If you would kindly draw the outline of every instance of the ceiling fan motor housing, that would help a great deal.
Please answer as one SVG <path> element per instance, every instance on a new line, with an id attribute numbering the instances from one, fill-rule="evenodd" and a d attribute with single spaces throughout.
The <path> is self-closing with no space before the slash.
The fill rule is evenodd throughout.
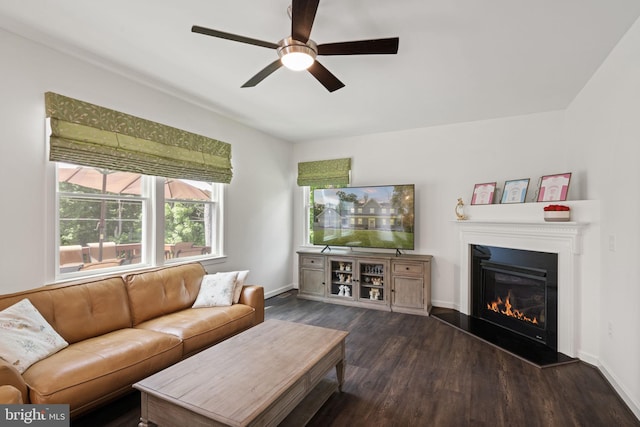
<path id="1" fill-rule="evenodd" d="M 310 39 L 306 44 L 290 37 L 278 41 L 279 46 L 277 50 L 278 56 L 286 67 L 295 70 L 303 70 L 308 68 L 314 61 L 317 55 L 317 44 Z"/>

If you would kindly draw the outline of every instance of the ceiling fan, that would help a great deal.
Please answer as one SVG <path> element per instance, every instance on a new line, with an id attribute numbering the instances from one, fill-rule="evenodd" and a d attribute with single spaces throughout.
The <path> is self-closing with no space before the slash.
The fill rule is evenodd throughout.
<path id="1" fill-rule="evenodd" d="M 309 38 L 319 3 L 319 0 L 293 0 L 288 12 L 292 22 L 291 36 L 283 39 L 276 43 L 268 42 L 194 25 L 192 32 L 263 47 L 275 49 L 279 58 L 264 68 L 245 83 L 242 87 L 254 87 L 263 80 L 283 65 L 289 69 L 298 70 L 307 69 L 330 93 L 341 88 L 345 85 L 327 69 L 316 60 L 316 55 L 357 55 L 380 54 L 397 54 L 399 42 L 399 37 L 333 43 L 321 44 L 319 45 Z"/>

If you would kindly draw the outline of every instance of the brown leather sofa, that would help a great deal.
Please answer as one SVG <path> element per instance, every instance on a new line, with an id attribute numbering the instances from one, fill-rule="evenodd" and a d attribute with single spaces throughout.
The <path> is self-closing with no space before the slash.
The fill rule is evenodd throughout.
<path id="1" fill-rule="evenodd" d="M 239 303 L 226 307 L 191 308 L 197 296 L 205 270 L 198 262 L 131 274 L 87 281 L 47 286 L 13 294 L 0 296 L 0 311 L 25 298 L 29 299 L 47 321 L 70 344 L 66 348 L 32 365 L 22 375 L 11 365 L 0 358 L 0 403 L 69 404 L 72 418 L 132 391 L 132 384 L 193 354 L 264 321 L 264 291 L 261 286 L 244 285 Z"/>

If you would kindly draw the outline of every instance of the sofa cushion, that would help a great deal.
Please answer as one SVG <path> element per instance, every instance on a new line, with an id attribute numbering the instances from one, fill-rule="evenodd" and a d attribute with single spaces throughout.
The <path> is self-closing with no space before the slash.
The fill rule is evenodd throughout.
<path id="1" fill-rule="evenodd" d="M 31 366 L 23 375 L 29 387 L 30 402 L 34 404 L 44 404 L 63 403 L 70 404 L 73 411 L 81 411 L 85 406 L 110 397 L 111 393 L 116 394 L 136 382 L 180 360 L 182 353 L 182 343 L 178 337 L 147 330 L 126 328 L 73 344 L 53 355 Z"/>
<path id="2" fill-rule="evenodd" d="M 28 299 L 24 299 L 0 312 L 0 357 L 11 364 L 21 373 L 34 363 L 54 353 L 69 345 L 51 326 L 31 303 Z"/>
<path id="3" fill-rule="evenodd" d="M 103 279 L 66 284 L 50 285 L 19 293 L 0 296 L 0 309 L 7 307 L 27 297 L 36 308 L 54 329 L 58 333 L 70 344 L 86 339 L 123 328 L 131 327 L 131 319 L 127 295 L 124 282 L 121 277 L 112 277 Z"/>
<path id="4" fill-rule="evenodd" d="M 23 403 L 28 403 L 28 387 L 24 380 L 23 376 L 10 364 L 2 359 L 0 359 L 0 384 L 13 386 L 21 392 L 22 398 Z"/>
<path id="5" fill-rule="evenodd" d="M 206 272 L 200 263 L 191 263 L 182 265 L 168 267 L 127 275 L 124 278 L 129 299 L 131 312 L 134 326 L 151 319 L 191 307 L 197 297 L 202 279 Z"/>
<path id="6" fill-rule="evenodd" d="M 255 321 L 255 309 L 242 303 L 226 307 L 189 308 L 141 323 L 136 327 L 173 335 L 183 340 L 184 354 L 189 355 L 221 341 L 254 325 Z"/>
<path id="7" fill-rule="evenodd" d="M 195 308 L 221 306 L 228 306 L 232 305 L 234 297 L 234 291 L 236 284 L 237 272 L 228 272 L 226 273 L 219 273 L 207 275 L 203 277 L 200 289 L 197 297 L 192 307 Z"/>
<path id="8" fill-rule="evenodd" d="M 236 279 L 236 283 L 234 291 L 233 303 L 235 304 L 239 302 L 240 297 L 242 293 L 242 289 L 245 284 L 247 284 L 246 280 L 249 273 L 249 270 L 244 270 L 242 271 L 237 271 L 238 275 Z"/>
<path id="9" fill-rule="evenodd" d="M 13 386 L 9 385 L 2 385 L 0 388 L 0 401 L 3 405 L 6 404 L 23 404 L 22 394 L 18 389 Z"/>

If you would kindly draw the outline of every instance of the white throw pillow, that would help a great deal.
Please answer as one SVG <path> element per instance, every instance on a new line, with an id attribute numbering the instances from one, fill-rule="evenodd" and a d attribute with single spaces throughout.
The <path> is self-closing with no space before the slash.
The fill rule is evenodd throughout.
<path id="1" fill-rule="evenodd" d="M 24 299 L 0 312 L 0 357 L 15 367 L 21 374 L 33 364 L 53 354 L 69 345 L 48 323 L 28 299 Z"/>
<path id="2" fill-rule="evenodd" d="M 236 304 L 238 303 L 241 295 L 243 286 L 246 284 L 246 279 L 249 273 L 249 270 L 245 270 L 243 271 L 237 271 L 238 275 L 235 284 L 233 303 Z"/>
<path id="3" fill-rule="evenodd" d="M 237 272 L 230 272 L 228 273 L 220 273 L 204 275 L 198 295 L 192 307 L 194 308 L 220 306 L 232 306 L 236 279 L 238 274 Z"/>

